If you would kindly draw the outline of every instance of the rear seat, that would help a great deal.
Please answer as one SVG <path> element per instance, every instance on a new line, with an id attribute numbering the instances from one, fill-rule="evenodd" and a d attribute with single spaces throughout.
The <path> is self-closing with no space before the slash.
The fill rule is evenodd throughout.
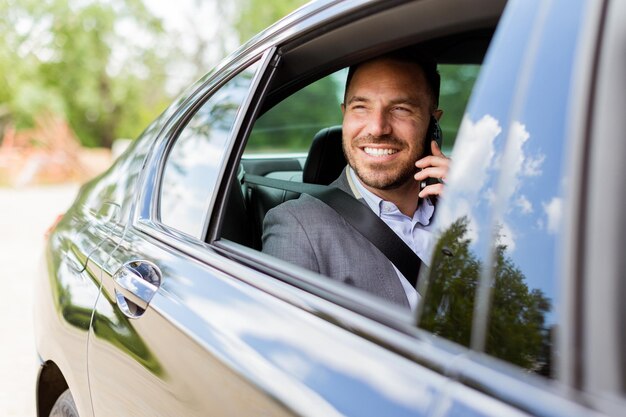
<path id="1" fill-rule="evenodd" d="M 315 184 L 328 185 L 340 175 L 346 163 L 342 148 L 342 135 L 341 126 L 334 126 L 320 130 L 313 139 L 303 170 L 301 179 L 292 175 L 288 178 L 282 178 L 280 173 L 268 174 L 268 177 Z M 252 229 L 252 246 L 260 251 L 262 232 L 263 220 L 267 212 L 272 208 L 290 199 L 299 197 L 298 193 L 252 184 L 246 183 L 244 174 L 243 192 L 246 197 L 247 211 Z"/>
<path id="2" fill-rule="evenodd" d="M 272 208 L 288 200 L 300 197 L 298 193 L 288 191 L 246 182 L 244 169 L 240 165 L 240 169 L 230 188 L 225 219 L 223 223 L 221 235 L 227 239 L 258 250 L 262 249 L 262 228 L 265 215 Z M 346 163 L 342 148 L 342 135 L 341 126 L 334 126 L 320 130 L 314 137 L 301 174 L 293 171 L 287 172 L 279 171 L 266 174 L 268 178 L 315 184 L 328 185 L 340 175 Z"/>

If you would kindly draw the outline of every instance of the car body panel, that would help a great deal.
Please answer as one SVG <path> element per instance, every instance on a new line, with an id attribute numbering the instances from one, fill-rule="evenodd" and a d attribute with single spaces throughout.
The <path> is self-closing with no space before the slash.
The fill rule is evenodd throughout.
<path id="1" fill-rule="evenodd" d="M 217 415 L 268 413 L 274 415 L 377 415 L 391 410 L 394 415 L 428 415 L 446 378 L 385 350 L 365 338 L 342 331 L 326 320 L 312 316 L 298 308 L 221 272 L 187 255 L 173 250 L 140 232 L 131 231 L 125 238 L 126 244 L 103 274 L 103 293 L 99 301 L 90 339 L 89 360 L 95 415 L 109 415 L 123 409 L 130 415 L 203 415 L 210 409 Z M 115 304 L 114 290 L 109 276 L 123 263 L 148 253 L 162 272 L 164 281 L 145 314 L 133 320 L 123 316 Z M 340 393 L 344 388 L 368 401 L 347 401 Z M 346 356 L 360 359 L 353 361 L 343 361 Z"/>

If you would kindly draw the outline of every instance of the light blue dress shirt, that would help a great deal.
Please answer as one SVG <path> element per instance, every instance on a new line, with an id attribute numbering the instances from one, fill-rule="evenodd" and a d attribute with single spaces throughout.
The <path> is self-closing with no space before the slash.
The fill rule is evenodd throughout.
<path id="1" fill-rule="evenodd" d="M 370 208 L 418 255 L 422 262 L 429 266 L 431 261 L 431 252 L 434 238 L 431 229 L 431 219 L 434 212 L 434 206 L 428 198 L 419 204 L 412 218 L 407 216 L 400 211 L 394 203 L 383 200 L 365 188 L 351 168 L 348 168 L 351 182 L 360 194 L 357 198 L 362 197 Z M 404 289 L 410 306 L 414 312 L 417 307 L 420 297 L 417 291 L 394 265 L 396 272 Z"/>

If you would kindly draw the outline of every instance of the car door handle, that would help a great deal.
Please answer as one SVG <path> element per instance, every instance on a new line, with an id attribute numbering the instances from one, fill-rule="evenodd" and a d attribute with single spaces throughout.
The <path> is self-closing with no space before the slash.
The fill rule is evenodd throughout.
<path id="1" fill-rule="evenodd" d="M 124 314 L 131 318 L 139 317 L 147 309 L 148 305 L 159 288 L 161 281 L 161 273 L 158 267 L 154 264 L 148 261 L 140 260 L 136 260 L 125 263 L 114 275 L 113 279 L 117 304 Z"/>

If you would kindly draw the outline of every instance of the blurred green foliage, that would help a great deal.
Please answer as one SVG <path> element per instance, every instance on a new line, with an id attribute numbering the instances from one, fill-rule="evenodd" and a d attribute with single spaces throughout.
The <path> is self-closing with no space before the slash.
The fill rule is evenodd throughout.
<path id="1" fill-rule="evenodd" d="M 301 6 L 308 2 L 305 0 L 237 0 L 237 3 L 239 12 L 235 19 L 235 27 L 242 41 L 246 41 L 261 31 Z"/>
<path id="2" fill-rule="evenodd" d="M 341 71 L 317 81 L 300 90 L 279 103 L 259 118 L 255 124 L 245 151 L 252 154 L 269 153 L 298 153 L 307 152 L 316 133 L 324 128 L 342 124 L 342 114 L 340 109 L 341 97 L 344 87 L 347 71 Z"/>
<path id="3" fill-rule="evenodd" d="M 160 21 L 152 16 L 140 0 L 115 0 L 104 3 L 64 0 L 8 0 L 0 4 L 0 36 L 5 40 L 0 46 L 0 96 L 1 114 L 19 129 L 31 127 L 39 114 L 46 112 L 64 116 L 83 144 L 90 146 L 110 146 L 117 137 L 135 137 L 166 105 L 170 100 L 165 91 L 164 63 L 171 57 L 160 55 L 157 48 L 145 45 L 158 45 L 165 35 Z"/>
<path id="4" fill-rule="evenodd" d="M 0 137 L 5 126 L 10 123 L 19 130 L 34 126 L 36 119 L 46 112 L 65 118 L 84 146 L 110 146 L 115 138 L 135 138 L 174 98 L 166 91 L 168 62 L 188 59 L 164 29 L 162 22 L 147 9 L 143 0 L 82 1 L 78 0 L 4 0 L 0 5 L 0 37 L 4 40 L 0 45 Z M 265 1 L 253 0 L 239 0 L 233 16 L 229 16 L 238 31 L 240 39 L 246 39 L 301 5 L 304 1 L 284 0 Z M 199 72 L 205 72 L 210 68 L 198 68 Z"/>
<path id="5" fill-rule="evenodd" d="M 162 21 L 154 16 L 141 0 L 84 1 L 80 0 L 6 0 L 0 3 L 0 35 L 4 41 L 0 45 L 0 137 L 5 126 L 10 123 L 19 130 L 32 127 L 39 116 L 50 113 L 64 118 L 85 146 L 110 146 L 116 138 L 134 138 L 174 99 L 166 89 L 168 78 L 168 65 L 176 61 L 194 61 L 177 46 L 177 38 L 164 30 Z M 305 150 L 313 134 L 322 127 L 340 123 L 339 100 L 333 97 L 343 90 L 343 80 L 327 77 L 313 84 L 263 117 L 255 128 L 256 140 L 249 142 L 258 149 Z M 237 0 L 223 18 L 231 21 L 241 41 L 246 40 L 305 3 L 301 0 Z M 443 80 L 441 106 L 446 112 L 442 123 L 446 148 L 452 144 L 479 67 L 447 68 L 441 69 Z M 210 70 L 205 64 L 196 63 L 198 75 Z M 217 38 L 213 45 L 221 44 Z"/>
<path id="6" fill-rule="evenodd" d="M 451 152 L 467 105 L 475 82 L 480 70 L 480 65 L 470 65 L 448 64 L 438 66 L 441 78 L 441 86 L 439 106 L 444 112 L 440 122 L 443 135 L 443 149 L 445 153 Z"/>

